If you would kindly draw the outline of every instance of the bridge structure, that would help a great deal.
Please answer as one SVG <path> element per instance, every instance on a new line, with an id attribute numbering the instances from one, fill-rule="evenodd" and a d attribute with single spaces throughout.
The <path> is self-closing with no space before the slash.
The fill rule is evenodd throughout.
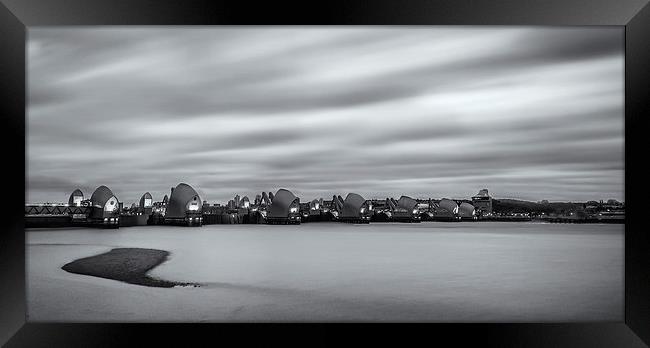
<path id="1" fill-rule="evenodd" d="M 122 205 L 117 198 L 109 188 L 102 185 L 97 188 L 93 193 L 90 199 L 85 200 L 82 192 L 77 188 L 70 196 L 67 204 L 50 203 L 46 204 L 29 204 L 25 205 L 25 227 L 60 227 L 77 226 L 111 228 L 119 228 L 121 221 Z M 123 223 L 132 220 L 137 215 L 131 214 L 127 214 Z"/>
<path id="2" fill-rule="evenodd" d="M 87 206 L 69 206 L 66 204 L 25 204 L 25 216 L 69 216 L 80 215 L 87 216 L 90 212 L 91 207 Z"/>
<path id="3" fill-rule="evenodd" d="M 94 226 L 100 222 L 91 218 L 93 207 L 89 206 L 70 206 L 67 204 L 25 204 L 25 227 L 50 227 L 73 226 Z M 116 225 L 120 222 L 113 217 L 114 221 L 106 220 L 107 225 Z M 105 222 L 101 220 L 101 226 Z"/>

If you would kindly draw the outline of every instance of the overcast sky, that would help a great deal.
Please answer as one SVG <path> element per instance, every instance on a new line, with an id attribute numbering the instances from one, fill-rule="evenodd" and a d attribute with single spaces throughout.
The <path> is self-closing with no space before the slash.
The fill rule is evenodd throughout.
<path id="1" fill-rule="evenodd" d="M 180 181 L 192 185 L 207 201 L 224 203 L 236 194 L 253 198 L 260 192 L 288 188 L 304 201 L 355 191 L 367 198 L 407 195 L 420 198 L 467 198 L 486 187 L 494 197 L 534 200 L 575 201 L 612 198 L 624 201 L 624 43 L 623 28 L 543 27 L 157 27 L 30 27 L 28 33 L 27 202 L 64 201 L 78 187 L 89 197 L 97 186 L 105 184 L 127 205 L 149 190 L 157 201 Z"/>

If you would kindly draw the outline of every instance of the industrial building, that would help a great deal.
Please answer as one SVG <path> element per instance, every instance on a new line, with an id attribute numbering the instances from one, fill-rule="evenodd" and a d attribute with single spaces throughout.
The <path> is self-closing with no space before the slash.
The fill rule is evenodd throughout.
<path id="1" fill-rule="evenodd" d="M 152 195 L 148 192 L 146 192 L 141 198 L 139 204 L 139 211 L 144 214 L 151 214 L 153 206 L 153 200 Z"/>
<path id="2" fill-rule="evenodd" d="M 154 202 L 152 206 L 152 211 L 153 215 L 155 215 L 161 217 L 165 215 L 166 213 L 166 209 L 168 201 L 168 198 L 166 194 L 161 202 Z"/>
<path id="3" fill-rule="evenodd" d="M 152 215 L 153 211 L 153 205 L 154 205 L 151 193 L 147 192 L 140 198 L 139 205 L 133 203 L 130 209 L 123 209 L 120 214 L 119 225 L 121 227 L 140 226 L 144 226 L 149 224 L 149 220 Z"/>
<path id="4" fill-rule="evenodd" d="M 302 218 L 300 223 L 308 222 L 327 221 L 331 220 L 329 213 L 325 213 L 325 211 L 322 198 L 318 199 L 315 199 L 307 203 L 300 203 L 300 211 Z"/>
<path id="5" fill-rule="evenodd" d="M 488 189 L 481 189 L 478 194 L 472 197 L 472 203 L 476 210 L 476 214 L 479 216 L 489 216 L 492 214 L 493 210 L 492 198 L 489 196 Z"/>
<path id="6" fill-rule="evenodd" d="M 269 206 L 271 203 L 271 199 L 269 198 L 269 194 L 265 193 L 267 192 L 262 192 L 261 201 L 260 205 L 263 206 Z"/>
<path id="7" fill-rule="evenodd" d="M 361 196 L 355 193 L 349 193 L 343 202 L 342 206 L 342 210 L 340 215 L 339 220 L 343 222 L 360 223 L 369 223 L 372 213 L 371 207 L 365 199 Z"/>
<path id="8" fill-rule="evenodd" d="M 271 199 L 271 203 L 268 208 L 266 218 L 268 224 L 300 224 L 301 220 L 299 209 L 300 201 L 293 193 L 285 189 L 279 189 L 275 195 L 269 194 L 269 198 Z"/>
<path id="9" fill-rule="evenodd" d="M 395 204 L 394 200 L 391 200 L 391 208 L 393 205 L 395 206 L 392 212 L 392 220 L 400 222 L 420 222 L 421 220 L 418 208 L 417 209 L 418 204 L 417 200 L 407 196 L 401 196 L 399 200 Z"/>
<path id="10" fill-rule="evenodd" d="M 91 208 L 88 218 L 89 222 L 96 224 L 101 224 L 106 227 L 112 227 L 116 228 L 119 227 L 119 214 L 120 212 L 118 199 L 108 187 L 102 185 L 95 190 L 90 198 Z"/>
<path id="11" fill-rule="evenodd" d="M 184 183 L 180 183 L 176 187 L 171 189 L 171 193 L 169 197 L 169 201 L 166 208 L 166 212 L 164 218 L 164 223 L 166 224 L 190 226 L 202 226 L 202 201 L 196 191 L 189 185 Z"/>
<path id="12" fill-rule="evenodd" d="M 200 226 L 204 224 L 257 224 L 261 223 L 278 224 L 296 224 L 315 221 L 335 221 L 363 223 L 376 222 L 465 221 L 528 221 L 535 219 L 553 222 L 587 223 L 594 222 L 625 223 L 624 204 L 611 200 L 606 203 L 593 201 L 583 203 L 541 203 L 523 202 L 515 207 L 524 207 L 523 211 L 504 212 L 504 208 L 514 204 L 492 199 L 485 188 L 470 200 L 455 200 L 444 198 L 440 200 L 426 199 L 415 199 L 402 195 L 398 201 L 393 198 L 367 200 L 355 193 L 349 193 L 344 200 L 340 195 L 333 195 L 331 200 L 315 199 L 301 205 L 300 199 L 285 189 L 278 190 L 276 194 L 264 192 L 255 196 L 255 201 L 251 202 L 247 196 L 241 198 L 238 194 L 226 205 L 216 204 L 212 205 L 202 200 L 192 187 L 184 183 L 172 188 L 169 198 L 166 194 L 161 202 L 154 202 L 151 194 L 147 192 L 142 195 L 137 206 L 135 202 L 130 208 L 122 209 L 122 204 L 107 186 L 99 186 L 88 200 L 79 189 L 75 189 L 68 198 L 67 203 L 25 204 L 25 226 L 30 227 L 111 227 L 169 224 L 187 226 Z M 526 210 L 529 205 L 543 206 L 531 212 Z M 555 213 L 547 213 L 548 209 L 554 209 Z M 568 211 L 557 211 L 561 208 Z"/>
<path id="13" fill-rule="evenodd" d="M 315 199 L 312 201 L 311 201 L 309 205 L 310 215 L 313 214 L 313 215 L 320 214 L 321 208 L 321 204 L 319 200 Z"/>
<path id="14" fill-rule="evenodd" d="M 476 218 L 475 208 L 473 205 L 466 202 L 463 202 L 459 205 L 458 210 L 458 216 L 459 216 L 461 220 L 476 220 L 477 216 Z"/>
<path id="15" fill-rule="evenodd" d="M 340 195 L 333 195 L 331 204 L 330 205 L 330 214 L 332 218 L 333 219 L 337 221 L 343 211 L 344 200 L 343 199 Z"/>
<path id="16" fill-rule="evenodd" d="M 79 189 L 75 189 L 71 194 L 68 201 L 68 205 L 71 206 L 81 206 L 82 201 L 84 200 L 84 196 L 81 190 Z"/>
<path id="17" fill-rule="evenodd" d="M 458 220 L 459 206 L 454 200 L 443 198 L 438 204 L 433 214 L 433 219 L 437 221 L 454 221 Z"/>

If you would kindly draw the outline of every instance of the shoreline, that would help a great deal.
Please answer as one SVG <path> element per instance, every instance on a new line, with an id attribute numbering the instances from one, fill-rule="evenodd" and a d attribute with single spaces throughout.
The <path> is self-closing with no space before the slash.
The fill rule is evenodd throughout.
<path id="1" fill-rule="evenodd" d="M 481 220 L 453 221 L 439 221 L 427 220 L 416 223 L 427 223 L 454 224 L 461 223 L 484 224 L 488 225 L 496 222 L 515 223 L 543 224 L 562 225 L 625 225 L 625 220 L 614 220 L 588 221 L 576 219 L 566 219 L 561 221 L 549 219 L 531 219 L 527 220 L 505 219 L 483 219 Z M 82 227 L 78 226 L 52 226 L 48 227 L 25 227 L 25 231 L 38 232 L 46 232 L 55 231 L 63 229 L 70 230 L 87 230 L 89 226 Z M 304 224 L 333 224 L 331 225 L 341 224 L 341 222 L 335 221 L 318 221 L 314 222 L 309 222 Z M 370 225 L 401 224 L 410 224 L 402 222 L 387 221 L 385 222 L 371 222 Z M 166 225 L 145 225 L 141 226 L 122 226 L 119 228 L 140 227 L 159 227 L 166 226 L 171 228 L 178 226 Z M 266 224 L 223 224 L 205 223 L 201 226 L 222 225 L 268 225 Z"/>

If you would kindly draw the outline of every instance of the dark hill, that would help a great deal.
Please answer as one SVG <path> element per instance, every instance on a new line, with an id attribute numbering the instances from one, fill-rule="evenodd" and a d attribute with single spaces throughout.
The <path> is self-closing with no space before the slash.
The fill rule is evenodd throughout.
<path id="1" fill-rule="evenodd" d="M 584 210 L 584 203 L 560 202 L 541 203 L 512 199 L 493 199 L 493 211 L 497 213 L 514 213 L 518 212 L 537 213 L 544 213 L 551 214 L 549 213 L 561 214 L 572 211 L 580 211 Z"/>

